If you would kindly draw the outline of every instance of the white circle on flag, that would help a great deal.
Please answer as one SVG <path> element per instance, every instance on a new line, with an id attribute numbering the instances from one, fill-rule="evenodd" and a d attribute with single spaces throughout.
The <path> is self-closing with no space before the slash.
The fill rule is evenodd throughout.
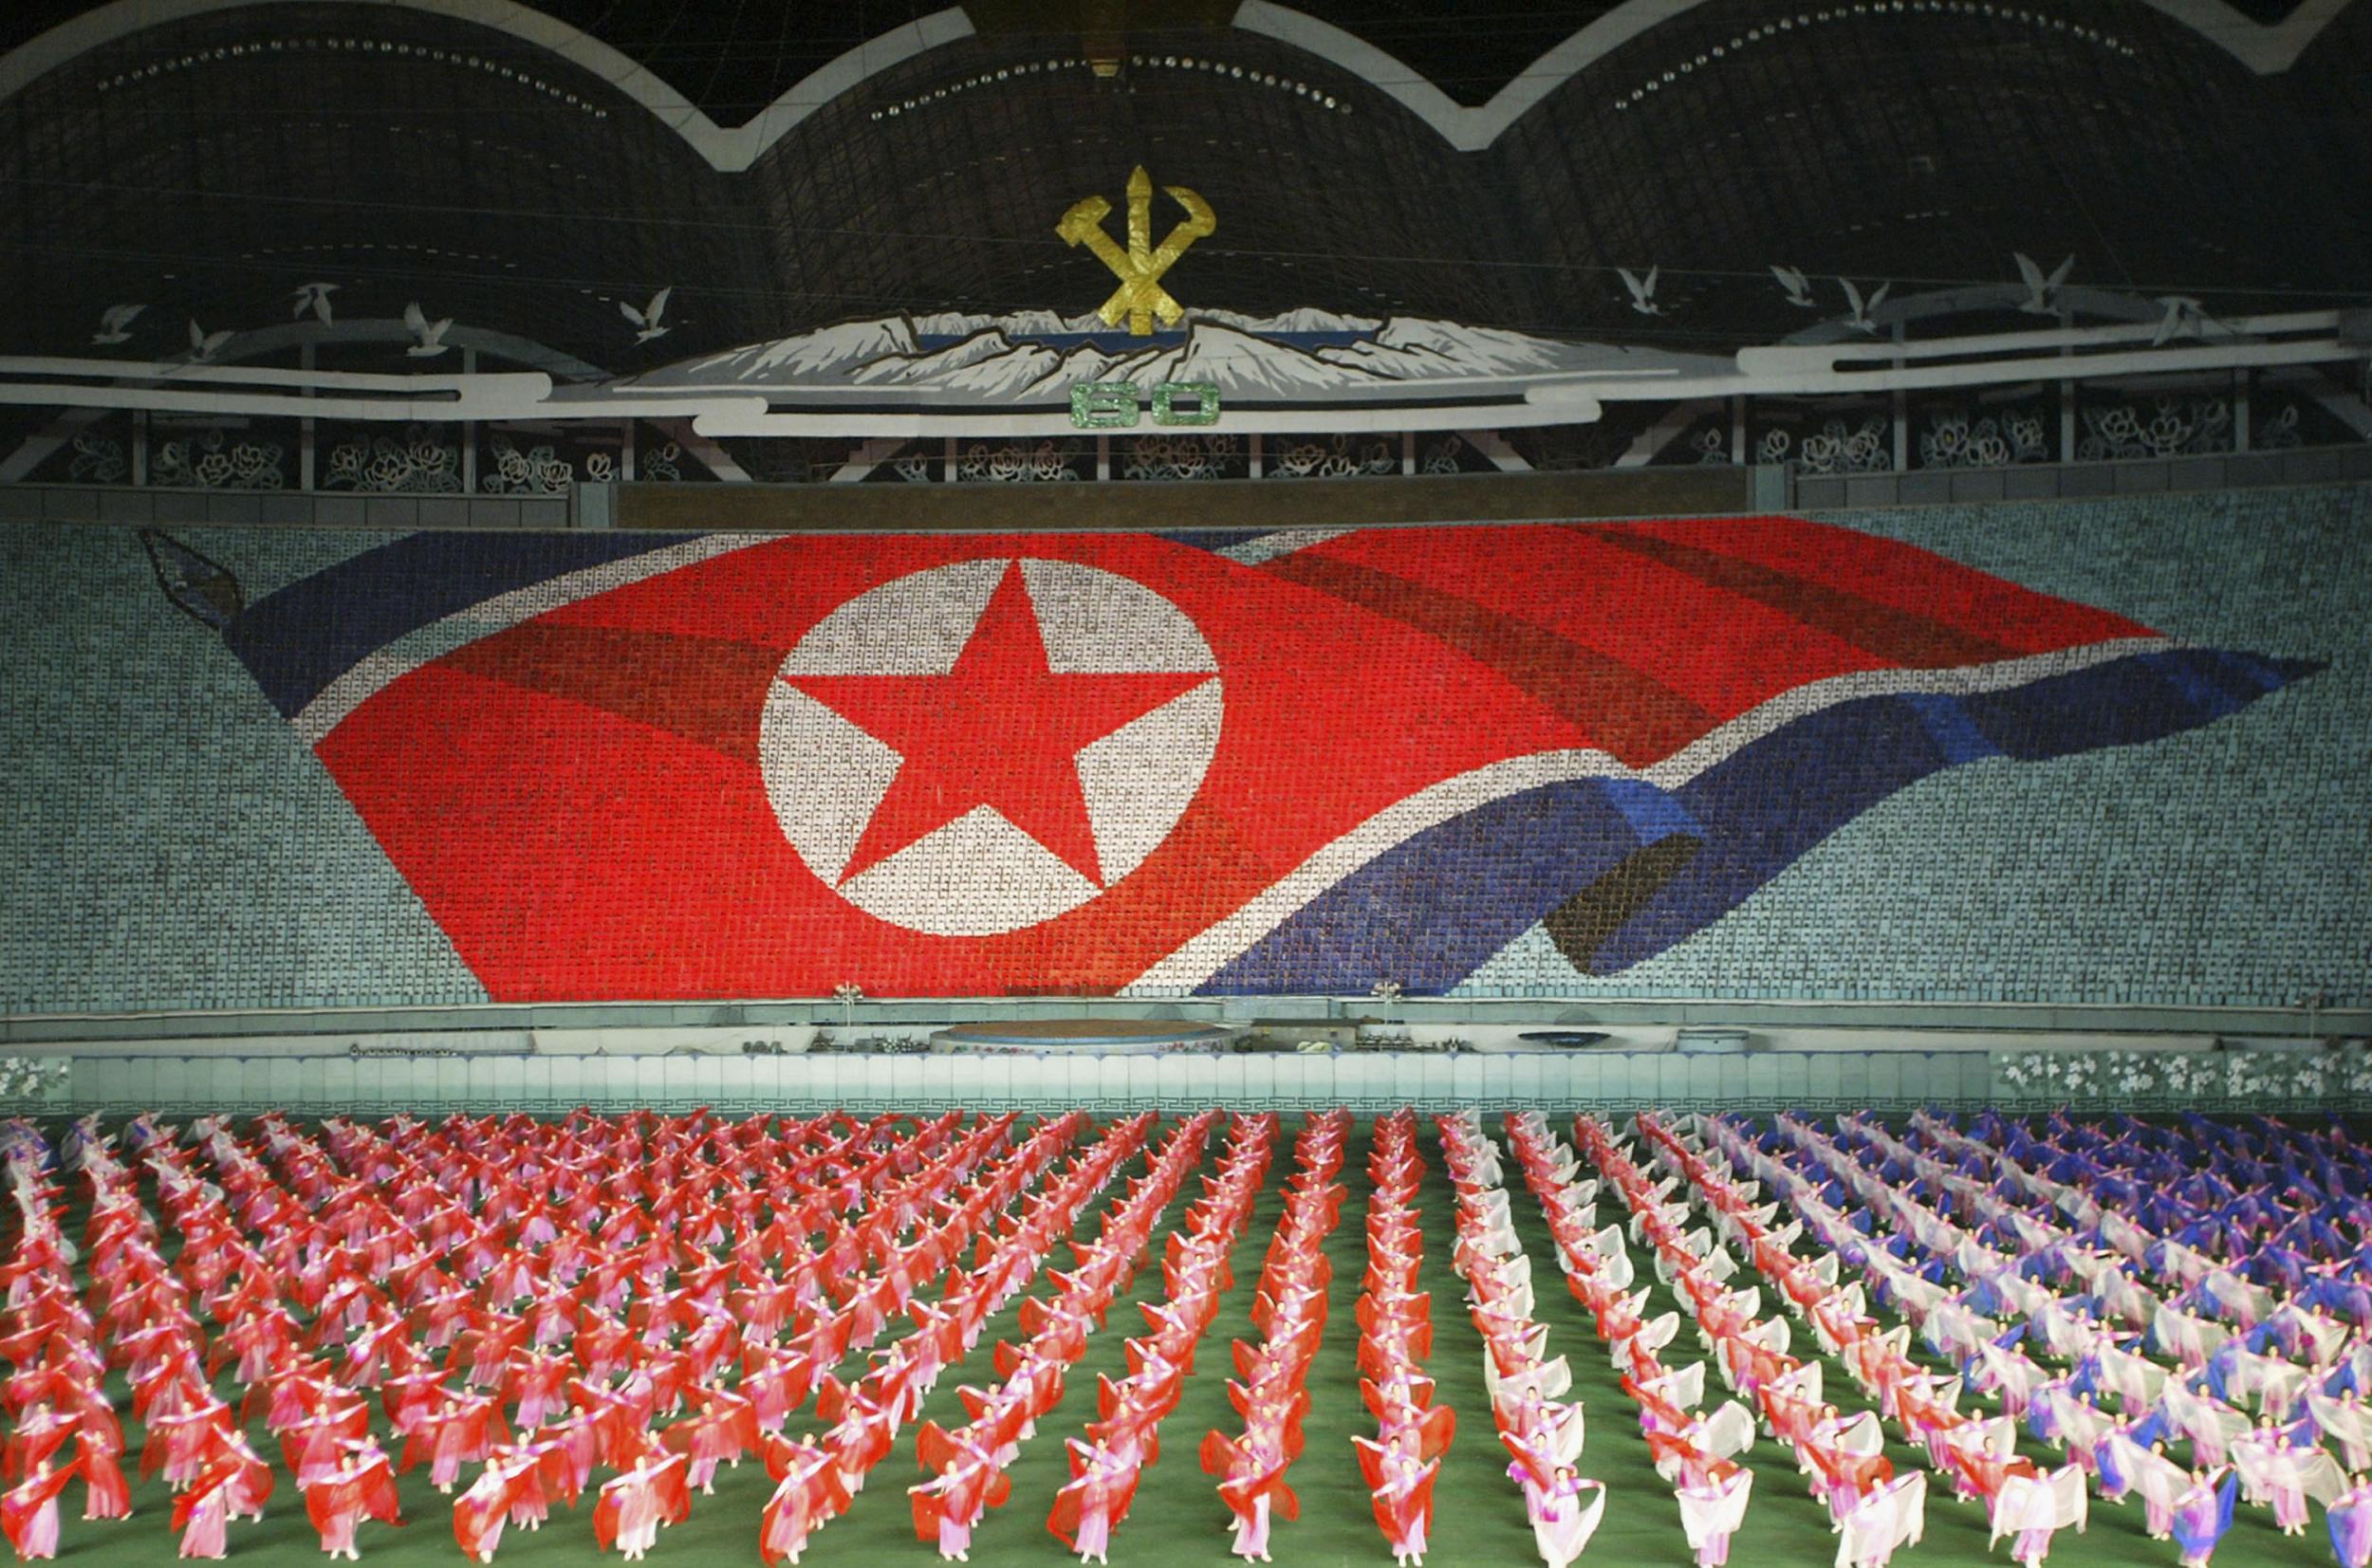
<path id="1" fill-rule="evenodd" d="M 1203 781 L 1216 749 L 1224 709 L 1216 660 L 1197 627 L 1177 605 L 1140 583 L 1102 568 L 1026 557 L 1017 563 L 1048 671 L 1057 675 L 1206 675 L 1167 700 L 1080 747 L 1072 756 L 1098 876 L 1094 879 L 991 804 L 973 806 L 850 875 L 851 863 L 906 761 L 895 747 L 794 683 L 802 677 L 950 675 L 1015 562 L 992 557 L 932 568 L 891 581 L 849 599 L 810 628 L 782 664 L 760 718 L 759 760 L 769 801 L 784 833 L 813 875 L 857 908 L 890 924 L 938 936 L 987 936 L 1036 925 L 1085 903 L 1134 871 L 1174 830 Z M 1010 716 L 1018 741 L 1027 738 L 1036 715 L 1017 709 Z"/>

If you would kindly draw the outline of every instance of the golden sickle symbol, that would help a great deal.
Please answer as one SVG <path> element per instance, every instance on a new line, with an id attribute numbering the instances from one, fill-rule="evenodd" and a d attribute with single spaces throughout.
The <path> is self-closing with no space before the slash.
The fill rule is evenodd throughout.
<path id="1" fill-rule="evenodd" d="M 1215 231 L 1215 217 L 1210 206 L 1195 191 L 1176 185 L 1163 189 L 1188 213 L 1158 247 L 1151 245 L 1152 180 L 1140 165 L 1128 180 L 1128 246 L 1124 250 L 1103 231 L 1112 204 L 1101 196 L 1086 197 L 1069 208 L 1056 227 L 1057 234 L 1072 247 L 1084 245 L 1120 279 L 1121 284 L 1099 309 L 1100 320 L 1115 325 L 1125 316 L 1131 335 L 1150 335 L 1155 317 L 1168 326 L 1182 319 L 1182 307 L 1158 282 L 1196 239 Z"/>

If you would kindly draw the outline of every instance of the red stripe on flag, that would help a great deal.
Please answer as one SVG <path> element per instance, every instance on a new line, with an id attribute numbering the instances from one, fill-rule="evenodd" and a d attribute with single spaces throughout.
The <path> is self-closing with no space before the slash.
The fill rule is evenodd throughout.
<path id="1" fill-rule="evenodd" d="M 1799 582 L 1844 594 L 1868 604 L 1918 618 L 2019 655 L 2115 638 L 2152 636 L 2150 628 L 2107 611 L 2035 592 L 1920 547 L 1829 525 L 1776 517 L 1734 520 L 1681 520 L 1621 525 L 1602 532 L 1630 531 L 1767 568 Z"/>
<path id="2" fill-rule="evenodd" d="M 363 819 L 496 1000 L 819 995 L 848 980 L 878 993 L 969 994 L 1116 987 L 1250 899 L 1330 840 L 1428 784 L 1505 758 L 1589 744 L 1582 729 L 1493 672 L 1406 625 L 1198 550 L 1146 536 L 806 539 L 734 553 L 577 602 L 398 678 L 334 729 L 318 750 Z M 753 673 L 778 665 L 810 625 L 858 593 L 930 565 L 1015 554 L 1070 560 L 1123 575 L 1164 596 L 1195 620 L 1220 664 L 1225 718 L 1214 760 L 1178 826 L 1135 871 L 1083 906 L 1040 925 L 994 936 L 928 936 L 864 914 L 815 877 L 783 834 L 751 753 L 765 694 Z"/>
<path id="3" fill-rule="evenodd" d="M 1426 588 L 1473 600 L 1549 631 L 1577 650 L 1577 659 L 1601 658 L 1649 673 L 1658 685 L 1698 710 L 1698 723 L 1659 749 L 1638 757 L 1616 747 L 1634 766 L 1658 760 L 1717 724 L 1806 682 L 1883 665 L 1876 655 L 1770 605 L 1584 532 L 1556 526 L 1485 529 L 1362 531 L 1326 542 L 1316 552 L 1399 574 Z M 1444 534 L 1436 548 L 1410 535 Z"/>

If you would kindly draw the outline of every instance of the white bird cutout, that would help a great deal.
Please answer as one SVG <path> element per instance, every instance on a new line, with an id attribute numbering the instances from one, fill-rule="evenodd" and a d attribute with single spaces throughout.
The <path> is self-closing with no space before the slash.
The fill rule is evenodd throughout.
<path id="1" fill-rule="evenodd" d="M 1810 291 L 1810 285 L 1807 275 L 1800 269 L 1773 265 L 1770 269 L 1786 293 L 1788 304 L 1806 308 L 1818 308 Z"/>
<path id="2" fill-rule="evenodd" d="M 673 290 L 671 286 L 660 288 L 651 299 L 647 305 L 639 309 L 625 301 L 617 302 L 621 314 L 638 328 L 636 342 L 645 342 L 663 336 L 671 329 L 662 323 L 661 318 Z"/>
<path id="3" fill-rule="evenodd" d="M 322 325 L 330 325 L 333 320 L 333 312 L 328 297 L 340 286 L 330 283 L 316 282 L 302 285 L 291 293 L 295 303 L 291 317 L 301 317 L 308 308 Z"/>
<path id="4" fill-rule="evenodd" d="M 1616 268 L 1631 296 L 1631 308 L 1641 315 L 1655 316 L 1663 314 L 1662 307 L 1653 301 L 1659 275 L 1659 267 L 1655 267 L 1642 280 L 1626 268 Z"/>
<path id="5" fill-rule="evenodd" d="M 194 362 L 210 362 L 217 352 L 236 334 L 233 330 L 226 329 L 208 334 L 193 318 L 188 324 L 188 334 L 191 346 L 191 358 Z"/>
<path id="6" fill-rule="evenodd" d="M 2023 313 L 2049 316 L 2058 314 L 2056 296 L 2071 271 L 2075 259 L 2071 253 L 2051 272 L 2046 276 L 2036 262 L 2023 253 L 2012 253 L 2028 292 L 2028 298 L 2017 307 Z"/>
<path id="7" fill-rule="evenodd" d="M 102 313 L 100 331 L 91 338 L 92 344 L 107 345 L 118 344 L 128 341 L 130 335 L 126 329 L 131 322 L 143 312 L 145 305 L 139 304 L 120 304 L 107 307 Z"/>
<path id="8" fill-rule="evenodd" d="M 2195 298 L 2183 296 L 2161 296 L 2156 301 L 2164 311 L 2152 341 L 2152 347 L 2161 346 L 2175 337 L 2186 333 L 2196 336 L 2201 333 L 2205 320 L 2201 302 Z"/>
<path id="9" fill-rule="evenodd" d="M 441 340 L 454 323 L 452 317 L 430 322 L 416 301 L 406 304 L 403 315 L 404 323 L 417 341 L 406 350 L 408 357 L 434 357 L 446 353 L 451 346 Z"/>
<path id="10" fill-rule="evenodd" d="M 1890 282 L 1881 284 L 1864 300 L 1859 288 L 1850 279 L 1840 277 L 1839 281 L 1847 298 L 1851 313 L 1845 324 L 1855 330 L 1874 336 L 1879 326 L 1870 314 L 1881 305 L 1891 287 Z"/>

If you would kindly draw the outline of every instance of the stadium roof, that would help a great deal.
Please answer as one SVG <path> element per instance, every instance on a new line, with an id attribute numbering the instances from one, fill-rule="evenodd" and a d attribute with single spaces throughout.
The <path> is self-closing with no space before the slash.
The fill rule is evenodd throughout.
<path id="1" fill-rule="evenodd" d="M 1843 279 L 1907 291 L 2017 281 L 2017 251 L 2097 289 L 2200 298 L 2211 311 L 2362 303 L 2372 296 L 2372 3 L 2270 0 L 1629 0 L 1478 9 L 1437 0 L 1140 6 L 921 5 L 697 4 L 685 0 L 122 1 L 105 7 L 23 0 L 1 19 L 0 179 L 8 183 L 0 351 L 83 352 L 108 305 L 142 304 L 120 353 L 178 351 L 187 325 L 250 327 L 302 314 L 301 285 L 328 282 L 340 319 L 396 321 L 409 304 L 619 373 L 843 319 L 948 309 L 1079 311 L 1100 301 L 1110 275 L 1053 229 L 1079 197 L 1120 199 L 1130 168 L 1201 193 L 1219 220 L 1170 279 L 1188 305 L 1429 315 L 1529 331 L 1718 351 L 1844 313 Z M 404 361 L 401 342 L 324 346 L 357 364 Z M 627 319 L 671 288 L 661 338 Z M 1771 267 L 1804 270 L 1812 304 L 1792 304 Z M 1658 278 L 1640 311 L 1621 272 Z"/>

